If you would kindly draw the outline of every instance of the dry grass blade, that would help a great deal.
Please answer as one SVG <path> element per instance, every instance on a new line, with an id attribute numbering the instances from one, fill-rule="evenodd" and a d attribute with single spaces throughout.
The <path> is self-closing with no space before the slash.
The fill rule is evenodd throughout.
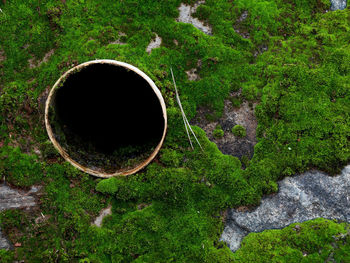
<path id="1" fill-rule="evenodd" d="M 177 88 L 174 76 L 172 69 L 171 67 L 170 69 L 175 89 L 176 97 L 177 102 L 181 111 L 185 127 L 192 149 L 194 149 L 193 146 L 188 130 L 190 130 L 196 141 L 200 147 L 203 152 L 203 149 L 190 125 L 183 109 L 182 105 Z"/>

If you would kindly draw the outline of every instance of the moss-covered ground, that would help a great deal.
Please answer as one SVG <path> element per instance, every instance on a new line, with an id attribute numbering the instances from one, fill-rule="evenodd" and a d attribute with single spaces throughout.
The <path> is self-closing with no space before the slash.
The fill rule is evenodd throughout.
<path id="1" fill-rule="evenodd" d="M 349 236 L 344 234 L 349 226 L 321 220 L 300 224 L 300 231 L 293 231 L 293 225 L 283 230 L 274 230 L 248 236 L 241 249 L 234 254 L 225 245 L 218 241 L 223 228 L 223 211 L 229 207 L 257 205 L 262 195 L 277 191 L 277 180 L 315 167 L 335 175 L 350 159 L 350 10 L 327 12 L 331 6 L 328 0 L 219 0 L 208 0 L 198 7 L 195 16 L 212 26 L 213 35 L 206 35 L 190 24 L 176 22 L 180 0 L 146 1 L 126 0 L 121 1 L 63 0 L 16 0 L 0 2 L 0 107 L 0 174 L 12 185 L 24 188 L 34 184 L 44 185 L 44 193 L 39 202 L 39 209 L 31 212 L 12 210 L 2 212 L 0 218 L 2 230 L 8 235 L 13 243 L 21 243 L 12 251 L 0 251 L 0 261 L 54 262 L 320 262 L 319 259 L 349 262 Z M 98 179 L 78 171 L 62 160 L 49 143 L 43 120 L 43 99 L 48 90 L 60 76 L 72 66 L 95 58 L 120 60 L 137 66 L 153 79 L 166 100 L 169 121 L 168 132 L 163 148 L 154 162 L 138 174 L 124 178 Z M 203 147 L 203 152 L 197 147 L 192 151 L 187 140 L 180 112 L 176 104 L 169 68 L 173 68 L 183 105 L 189 119 L 194 117 L 199 106 L 211 108 L 213 119 L 218 118 L 230 93 L 241 89 L 240 101 L 258 102 L 255 113 L 258 120 L 257 139 L 253 157 L 244 171 L 239 158 L 223 155 L 200 128 L 193 127 Z M 90 225 L 101 209 L 110 203 L 113 215 L 106 217 L 102 228 Z M 162 38 L 162 45 L 148 54 L 145 49 L 156 34 Z M 197 66 L 200 60 L 199 81 L 189 81 L 185 72 Z M 34 222 L 42 211 L 47 220 Z M 249 14 L 245 20 L 239 19 L 245 10 Z M 244 33 L 251 38 L 243 38 L 234 28 Z M 183 0 L 189 5 L 195 1 Z"/>

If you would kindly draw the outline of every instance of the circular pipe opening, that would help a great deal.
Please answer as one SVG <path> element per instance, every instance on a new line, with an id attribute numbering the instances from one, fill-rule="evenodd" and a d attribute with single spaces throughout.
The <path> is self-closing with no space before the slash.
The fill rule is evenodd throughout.
<path id="1" fill-rule="evenodd" d="M 126 175 L 134 173 L 146 166 L 157 154 L 165 138 L 167 123 L 166 109 L 163 97 L 154 83 L 145 73 L 133 66 L 122 62 L 111 60 L 96 60 L 81 64 L 71 69 L 61 76 L 50 91 L 46 104 L 45 113 L 45 124 L 50 139 L 55 147 L 63 157 L 73 165 L 83 171 L 99 177 L 109 177 L 119 175 Z"/>

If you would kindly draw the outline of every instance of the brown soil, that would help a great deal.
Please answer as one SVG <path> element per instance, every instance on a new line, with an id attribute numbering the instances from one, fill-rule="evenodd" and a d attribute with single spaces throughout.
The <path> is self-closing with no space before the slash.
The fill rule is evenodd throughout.
<path id="1" fill-rule="evenodd" d="M 234 108 L 229 100 L 226 100 L 222 117 L 219 120 L 211 122 L 207 120 L 205 116 L 211 113 L 207 108 L 199 108 L 197 111 L 197 115 L 191 124 L 201 127 L 206 133 L 209 139 L 216 144 L 222 153 L 238 157 L 241 160 L 243 156 L 247 156 L 250 160 L 252 158 L 254 151 L 254 146 L 257 142 L 256 137 L 256 133 L 257 121 L 254 114 L 256 103 L 253 103 L 250 107 L 248 102 L 243 102 L 239 108 Z M 236 125 L 240 125 L 246 128 L 247 136 L 243 138 L 236 137 L 230 130 Z M 213 138 L 212 132 L 219 123 L 224 131 L 224 136 L 221 138 Z"/>

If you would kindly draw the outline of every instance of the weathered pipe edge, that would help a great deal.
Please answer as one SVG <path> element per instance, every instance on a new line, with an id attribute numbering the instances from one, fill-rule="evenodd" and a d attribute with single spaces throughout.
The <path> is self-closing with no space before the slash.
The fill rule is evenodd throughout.
<path id="1" fill-rule="evenodd" d="M 95 176 L 103 178 L 108 178 L 116 176 L 124 176 L 129 175 L 135 173 L 140 170 L 146 166 L 152 161 L 159 151 L 164 141 L 166 135 L 167 127 L 167 117 L 166 106 L 163 98 L 160 91 L 152 80 L 143 72 L 139 69 L 127 63 L 122 62 L 114 60 L 104 59 L 99 60 L 95 60 L 86 62 L 78 65 L 72 68 L 65 73 L 59 78 L 51 89 L 45 104 L 45 123 L 46 129 L 50 139 L 54 146 L 62 156 L 63 158 L 74 166 L 82 171 Z M 69 155 L 61 146 L 54 137 L 48 116 L 49 116 L 49 107 L 51 104 L 51 100 L 59 85 L 63 81 L 72 73 L 77 70 L 79 70 L 91 64 L 109 64 L 117 66 L 120 66 L 133 71 L 147 81 L 150 86 L 156 95 L 161 105 L 162 110 L 164 119 L 164 129 L 162 137 L 159 143 L 155 149 L 149 157 L 135 167 L 131 169 L 120 169 L 113 173 L 107 173 L 94 170 L 84 166 L 80 164 L 76 161 L 72 159 Z"/>

